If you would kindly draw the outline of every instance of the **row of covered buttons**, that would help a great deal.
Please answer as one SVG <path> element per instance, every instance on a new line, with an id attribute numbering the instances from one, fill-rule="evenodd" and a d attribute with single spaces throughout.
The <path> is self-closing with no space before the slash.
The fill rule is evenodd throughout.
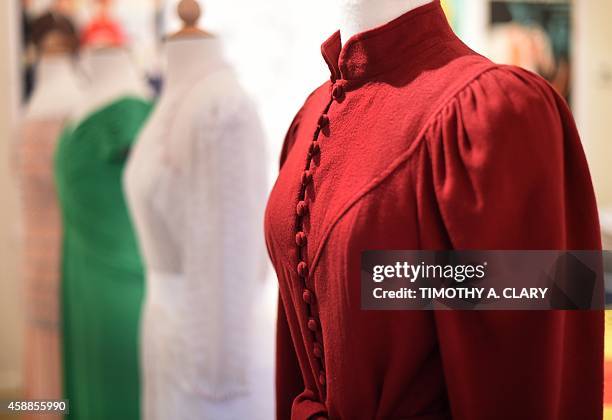
<path id="1" fill-rule="evenodd" d="M 306 282 L 308 275 L 308 266 L 305 260 L 305 247 L 307 243 L 307 236 L 303 229 L 303 218 L 308 212 L 308 204 L 306 201 L 306 188 L 312 181 L 312 173 L 310 169 L 312 164 L 312 160 L 314 156 L 320 153 L 320 146 L 318 140 L 319 134 L 328 128 L 330 122 L 327 112 L 331 104 L 331 100 L 325 111 L 320 117 L 318 121 L 318 126 L 309 149 L 309 157 L 306 170 L 302 173 L 300 200 L 296 207 L 296 213 L 298 217 L 298 221 L 297 232 L 295 236 L 295 240 L 300 258 L 297 267 L 298 274 L 304 281 L 302 297 L 304 302 L 308 305 L 309 311 L 309 315 L 307 323 L 307 327 L 313 334 L 313 355 L 321 361 L 321 368 L 319 374 L 318 380 L 321 386 L 326 385 L 326 376 L 323 365 L 323 347 L 317 340 L 316 334 L 319 329 L 319 323 L 312 309 L 311 305 L 314 300 L 314 295 L 312 291 L 308 289 Z M 344 97 L 344 85 L 341 80 L 333 85 L 331 94 L 332 100 L 341 101 Z"/>

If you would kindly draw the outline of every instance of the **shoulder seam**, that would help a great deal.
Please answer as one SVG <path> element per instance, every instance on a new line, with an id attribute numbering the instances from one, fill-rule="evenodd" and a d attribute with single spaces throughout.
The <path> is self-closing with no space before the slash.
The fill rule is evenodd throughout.
<path id="1" fill-rule="evenodd" d="M 435 120 L 446 107 L 451 103 L 457 100 L 459 95 L 467 89 L 471 85 L 479 79 L 484 75 L 492 71 L 500 69 L 500 66 L 493 63 L 489 67 L 484 69 L 469 79 L 462 85 L 456 89 L 454 93 L 448 97 L 445 101 L 441 103 L 439 107 L 428 117 L 421 130 L 421 131 L 417 137 L 417 142 L 420 142 L 423 137 Z"/>

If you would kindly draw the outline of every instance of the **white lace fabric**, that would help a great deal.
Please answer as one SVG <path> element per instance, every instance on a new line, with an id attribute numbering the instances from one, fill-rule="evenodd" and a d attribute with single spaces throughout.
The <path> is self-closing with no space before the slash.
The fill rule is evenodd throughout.
<path id="1" fill-rule="evenodd" d="M 147 286 L 142 325 L 143 371 L 143 415 L 145 419 L 177 419 L 214 418 L 237 418 L 242 415 L 252 418 L 248 403 L 236 403 L 251 391 L 249 358 L 253 307 L 258 285 L 264 281 L 265 250 L 261 223 L 267 190 L 264 140 L 257 114 L 229 67 L 211 56 L 211 64 L 197 83 L 184 79 L 184 89 L 172 89 L 163 95 L 132 152 L 125 174 L 126 191 L 147 271 Z"/>

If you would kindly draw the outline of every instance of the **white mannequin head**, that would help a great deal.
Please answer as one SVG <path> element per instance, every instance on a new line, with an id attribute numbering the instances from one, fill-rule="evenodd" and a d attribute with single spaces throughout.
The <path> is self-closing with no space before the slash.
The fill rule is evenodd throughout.
<path id="1" fill-rule="evenodd" d="M 356 34 L 382 25 L 410 11 L 435 0 L 335 0 L 339 13 L 340 20 L 339 25 L 342 41 L 344 43 L 351 37 Z"/>

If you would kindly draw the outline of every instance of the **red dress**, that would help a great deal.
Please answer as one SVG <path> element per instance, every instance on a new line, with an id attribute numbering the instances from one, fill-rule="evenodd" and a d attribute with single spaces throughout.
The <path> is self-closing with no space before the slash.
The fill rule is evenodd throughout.
<path id="1" fill-rule="evenodd" d="M 600 419 L 602 415 L 603 312 L 367 311 L 360 310 L 360 259 L 362 250 L 473 249 L 601 249 L 598 220 L 591 179 L 572 116 L 564 100 L 540 77 L 518 68 L 497 65 L 470 50 L 452 33 L 438 1 L 412 11 L 383 26 L 353 37 L 342 48 L 338 32 L 323 44 L 322 51 L 332 78 L 310 95 L 290 126 L 282 154 L 282 166 L 266 210 L 266 240 L 280 283 L 277 359 L 277 411 L 279 420 L 324 417 L 336 419 L 487 419 Z"/>

